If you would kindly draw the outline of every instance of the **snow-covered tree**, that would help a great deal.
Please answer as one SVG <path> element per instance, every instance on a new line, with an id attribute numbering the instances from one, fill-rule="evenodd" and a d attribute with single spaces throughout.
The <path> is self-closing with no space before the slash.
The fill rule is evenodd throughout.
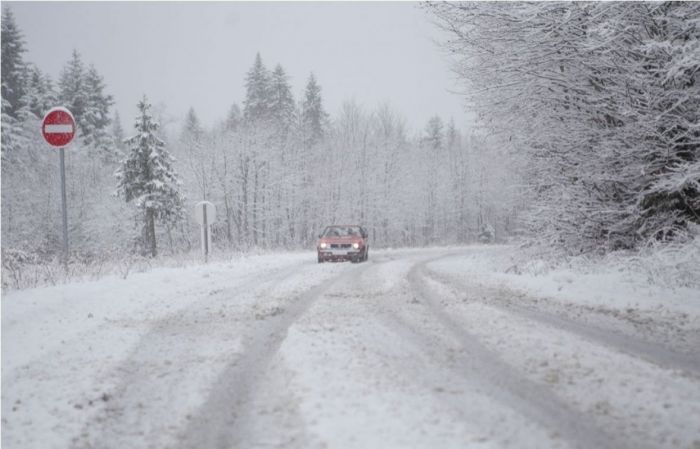
<path id="1" fill-rule="evenodd" d="M 428 120 L 425 130 L 425 134 L 424 141 L 428 149 L 436 153 L 443 149 L 444 135 L 443 131 L 444 127 L 442 119 L 438 116 L 434 116 Z"/>
<path id="2" fill-rule="evenodd" d="M 111 122 L 112 124 L 112 131 L 111 129 L 112 138 L 118 151 L 123 151 L 125 148 L 124 139 L 125 141 L 125 133 L 123 129 L 119 112 L 115 110 L 114 116 Z"/>
<path id="3" fill-rule="evenodd" d="M 321 87 L 317 82 L 313 73 L 311 73 L 307 82 L 301 110 L 302 119 L 302 123 L 304 130 L 305 143 L 307 147 L 312 146 L 323 138 L 324 134 L 324 130 L 328 116 L 323 107 L 323 103 L 321 93 Z"/>
<path id="4" fill-rule="evenodd" d="M 22 106 L 23 98 L 25 91 L 25 72 L 26 68 L 23 55 L 26 51 L 24 39 L 22 34 L 16 24 L 13 13 L 9 7 L 3 6 L 2 11 L 1 40 L 2 97 L 3 101 L 3 114 L 6 114 L 16 119 L 19 118 L 18 113 Z"/>
<path id="5" fill-rule="evenodd" d="M 52 82 L 49 76 L 43 73 L 39 68 L 32 64 L 28 65 L 27 76 L 25 102 L 29 112 L 35 117 L 41 119 L 50 108 L 56 105 L 56 95 L 54 91 Z"/>
<path id="6" fill-rule="evenodd" d="M 84 116 L 88 102 L 88 92 L 85 83 L 85 68 L 81 56 L 77 50 L 73 50 L 71 57 L 62 70 L 58 82 L 58 101 L 65 107 L 70 110 L 75 119 L 80 130 L 87 129 L 84 122 Z"/>
<path id="7" fill-rule="evenodd" d="M 241 124 L 242 120 L 242 114 L 240 108 L 238 104 L 234 103 L 229 110 L 229 112 L 226 118 L 225 124 L 225 128 L 230 131 L 236 131 Z"/>
<path id="8" fill-rule="evenodd" d="M 271 76 L 269 97 L 272 122 L 277 138 L 281 141 L 286 141 L 287 134 L 295 119 L 295 104 L 287 76 L 282 66 L 278 64 L 273 71 Z"/>
<path id="9" fill-rule="evenodd" d="M 84 76 L 84 80 L 83 84 L 86 95 L 85 107 L 82 118 L 82 131 L 85 145 L 94 147 L 101 151 L 104 157 L 110 158 L 115 156 L 115 147 L 113 139 L 109 131 L 109 126 L 111 121 L 109 111 L 114 102 L 112 96 L 105 93 L 105 85 L 102 77 L 91 64 Z"/>
<path id="10" fill-rule="evenodd" d="M 141 213 L 142 226 L 142 249 L 153 257 L 157 256 L 156 231 L 156 221 L 171 223 L 182 219 L 184 199 L 179 190 L 179 179 L 173 167 L 174 160 L 165 148 L 165 144 L 156 134 L 159 126 L 150 113 L 151 106 L 145 96 L 137 105 L 139 112 L 135 124 L 136 135 L 126 140 L 127 154 L 117 173 L 117 192 L 127 203 L 132 202 Z"/>
<path id="11" fill-rule="evenodd" d="M 25 52 L 23 35 L 15 23 L 14 16 L 10 8 L 3 5 L 2 11 L 1 38 L 1 82 L 2 140 L 1 149 L 3 162 L 11 159 L 19 151 L 21 146 L 26 140 L 22 127 L 20 112 L 25 102 L 25 75 L 26 68 L 23 56 Z"/>
<path id="12" fill-rule="evenodd" d="M 253 122 L 267 121 L 270 117 L 270 73 L 263 63 L 259 52 L 257 54 L 253 65 L 246 75 L 246 97 L 244 101 L 244 116 L 246 121 Z"/>
<path id="13" fill-rule="evenodd" d="M 75 49 L 70 59 L 61 72 L 58 84 L 59 88 L 58 98 L 61 104 L 71 111 L 76 121 L 80 137 L 84 145 L 90 148 L 97 149 L 102 156 L 107 159 L 115 157 L 115 145 L 109 131 L 110 117 L 110 108 L 114 102 L 112 96 L 105 93 L 105 85 L 102 77 L 92 64 L 86 69 L 79 53 Z"/>
<path id="14" fill-rule="evenodd" d="M 179 142 L 182 147 L 182 153 L 186 162 L 188 176 L 191 177 L 197 189 L 197 198 L 204 200 L 209 199 L 211 187 L 212 169 L 212 159 L 211 150 L 205 147 L 205 132 L 194 109 L 190 108 L 186 116 L 183 130 L 180 136 Z"/>

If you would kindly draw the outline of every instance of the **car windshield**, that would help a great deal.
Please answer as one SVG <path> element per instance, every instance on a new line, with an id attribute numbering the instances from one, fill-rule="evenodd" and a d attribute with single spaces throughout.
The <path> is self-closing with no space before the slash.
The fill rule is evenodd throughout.
<path id="1" fill-rule="evenodd" d="M 361 236 L 361 231 L 359 227 L 355 226 L 335 226 L 331 227 L 327 227 L 324 232 L 323 237 L 336 237 L 357 236 Z"/>

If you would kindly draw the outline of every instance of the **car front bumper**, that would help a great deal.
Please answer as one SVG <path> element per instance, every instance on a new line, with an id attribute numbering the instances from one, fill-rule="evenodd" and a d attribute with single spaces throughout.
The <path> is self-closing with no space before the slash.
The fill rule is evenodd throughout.
<path id="1" fill-rule="evenodd" d="M 339 250 L 331 249 L 326 249 L 322 250 L 318 249 L 318 259 L 325 261 L 338 261 L 351 260 L 360 256 L 362 252 L 362 249 Z"/>

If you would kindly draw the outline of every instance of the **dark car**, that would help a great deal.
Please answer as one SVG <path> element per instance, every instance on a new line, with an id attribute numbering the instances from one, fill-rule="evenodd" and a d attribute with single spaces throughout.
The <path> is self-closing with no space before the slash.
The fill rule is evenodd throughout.
<path id="1" fill-rule="evenodd" d="M 333 225 L 327 227 L 319 236 L 319 240 L 317 244 L 318 263 L 322 263 L 328 261 L 338 261 L 349 260 L 354 263 L 362 262 L 368 260 L 369 245 L 368 240 L 368 233 L 364 228 L 358 225 Z"/>

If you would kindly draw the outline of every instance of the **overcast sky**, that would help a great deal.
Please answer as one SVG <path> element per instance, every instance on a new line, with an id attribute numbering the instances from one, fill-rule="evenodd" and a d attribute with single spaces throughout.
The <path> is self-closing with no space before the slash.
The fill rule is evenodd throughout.
<path id="1" fill-rule="evenodd" d="M 385 101 L 402 113 L 411 127 L 422 129 L 430 116 L 438 114 L 447 119 L 452 116 L 460 128 L 468 127 L 459 97 L 449 92 L 457 88 L 447 60 L 434 42 L 441 37 L 426 12 L 415 3 L 180 3 L 33 2 L 23 3 L 3 2 L 10 5 L 25 37 L 28 51 L 25 57 L 56 79 L 74 48 L 81 53 L 85 62 L 94 64 L 103 76 L 125 125 L 130 124 L 136 109 L 135 104 L 144 92 L 154 104 L 165 104 L 170 115 L 181 118 L 192 105 L 206 126 L 224 119 L 233 101 L 242 105 L 244 95 L 244 78 L 258 50 L 269 69 L 279 62 L 288 72 L 297 99 L 301 94 L 309 74 L 313 71 L 322 88 L 326 109 L 334 116 L 344 100 L 353 99 L 369 109 Z"/>

